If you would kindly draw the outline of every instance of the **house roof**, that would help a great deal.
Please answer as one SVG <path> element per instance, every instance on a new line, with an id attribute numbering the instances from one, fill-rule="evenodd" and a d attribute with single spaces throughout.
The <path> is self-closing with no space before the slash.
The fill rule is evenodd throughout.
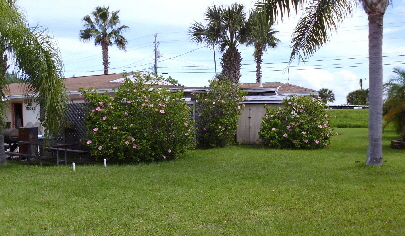
<path id="1" fill-rule="evenodd" d="M 97 75 L 85 76 L 66 78 L 64 80 L 67 91 L 74 92 L 78 91 L 81 88 L 86 89 L 93 88 L 97 90 L 110 90 L 118 87 L 122 83 L 116 82 L 110 82 L 119 79 L 123 77 L 122 74 L 109 74 L 107 75 Z M 316 91 L 311 89 L 298 86 L 287 83 L 275 82 L 267 82 L 262 84 L 262 88 L 258 83 L 241 83 L 241 87 L 247 90 L 272 90 L 277 91 L 278 94 L 304 94 L 317 93 Z M 9 85 L 9 91 L 6 91 L 6 95 L 23 95 L 26 93 L 24 89 L 24 84 L 18 83 L 14 83 Z M 187 89 L 192 90 L 205 89 L 202 87 L 187 87 Z"/>
<path id="2" fill-rule="evenodd" d="M 275 82 L 264 82 L 266 83 L 262 83 L 262 87 L 265 88 L 278 88 L 277 93 L 282 94 L 302 93 L 318 93 L 315 90 L 287 83 Z M 257 88 L 261 85 L 258 83 L 242 83 L 241 86 L 243 88 Z"/>

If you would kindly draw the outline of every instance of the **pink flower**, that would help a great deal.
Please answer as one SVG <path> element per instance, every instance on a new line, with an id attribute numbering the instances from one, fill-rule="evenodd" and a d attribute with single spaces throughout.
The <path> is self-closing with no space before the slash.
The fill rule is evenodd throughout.
<path id="1" fill-rule="evenodd" d="M 98 107 L 94 110 L 99 111 L 103 110 L 99 107 Z"/>
<path id="2" fill-rule="evenodd" d="M 98 128 L 94 128 L 93 131 L 96 132 L 98 131 Z"/>
<path id="3" fill-rule="evenodd" d="M 105 104 L 103 102 L 99 102 L 99 105 L 102 106 Z"/>
<path id="4" fill-rule="evenodd" d="M 137 146 L 136 144 L 133 144 L 133 147 L 134 149 L 138 147 Z"/>
<path id="5" fill-rule="evenodd" d="M 287 126 L 287 129 L 290 129 L 291 127 L 292 126 Z"/>
<path id="6" fill-rule="evenodd" d="M 129 145 L 129 141 L 125 141 L 125 144 L 128 145 Z"/>
<path id="7" fill-rule="evenodd" d="M 275 117 L 273 116 L 275 115 L 270 115 L 271 118 Z"/>
<path id="8" fill-rule="evenodd" d="M 215 104 L 215 101 L 212 103 Z"/>
<path id="9" fill-rule="evenodd" d="M 308 140 L 304 140 L 305 144 L 306 143 L 310 142 Z"/>
<path id="10" fill-rule="evenodd" d="M 132 101 L 127 101 L 128 104 L 132 103 Z"/>
<path id="11" fill-rule="evenodd" d="M 160 113 L 164 114 L 166 112 L 164 110 L 160 110 Z"/>
<path id="12" fill-rule="evenodd" d="M 83 94 L 80 94 L 79 97 L 83 97 Z"/>
<path id="13" fill-rule="evenodd" d="M 90 141 L 89 139 L 87 142 L 88 145 L 92 143 L 91 139 Z"/>
<path id="14" fill-rule="evenodd" d="M 317 140 L 316 141 L 315 139 L 315 143 L 318 144 L 321 142 Z"/>
<path id="15" fill-rule="evenodd" d="M 130 137 L 132 141 L 135 141 L 136 139 L 134 137 Z"/>
<path id="16" fill-rule="evenodd" d="M 272 131 L 276 130 L 276 128 L 272 128 Z"/>
<path id="17" fill-rule="evenodd" d="M 98 150 L 102 150 L 102 146 L 100 146 L 99 145 Z"/>
<path id="18" fill-rule="evenodd" d="M 323 128 L 322 125 L 318 125 L 319 128 Z"/>
<path id="19" fill-rule="evenodd" d="M 150 104 L 149 107 L 154 107 L 154 105 L 152 104 Z"/>
<path id="20" fill-rule="evenodd" d="M 188 123 L 184 123 L 185 126 L 188 126 Z"/>
<path id="21" fill-rule="evenodd" d="M 168 149 L 168 153 L 171 153 L 171 149 Z"/>
<path id="22" fill-rule="evenodd" d="M 185 132 L 185 136 L 188 136 L 190 134 L 186 133 Z"/>
<path id="23" fill-rule="evenodd" d="M 291 102 L 288 102 L 288 104 L 291 104 Z"/>
<path id="24" fill-rule="evenodd" d="M 115 130 L 118 128 L 116 127 L 111 128 L 114 130 Z"/>
<path id="25" fill-rule="evenodd" d="M 101 119 L 106 120 L 107 118 L 107 116 L 105 116 Z"/>
<path id="26" fill-rule="evenodd" d="M 287 137 L 289 136 L 285 133 L 285 134 L 282 136 L 286 138 Z"/>
<path id="27" fill-rule="evenodd" d="M 166 156 L 163 156 L 164 159 L 166 159 Z"/>
<path id="28" fill-rule="evenodd" d="M 241 109 L 242 108 L 238 105 L 237 109 Z"/>
<path id="29" fill-rule="evenodd" d="M 306 134 L 305 130 L 304 132 L 303 130 L 302 134 Z"/>

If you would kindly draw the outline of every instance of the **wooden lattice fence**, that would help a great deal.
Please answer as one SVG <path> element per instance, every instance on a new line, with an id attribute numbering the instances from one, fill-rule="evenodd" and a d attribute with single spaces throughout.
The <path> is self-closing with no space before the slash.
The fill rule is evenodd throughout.
<path id="1" fill-rule="evenodd" d="M 60 136 L 58 139 L 65 143 L 73 144 L 81 149 L 85 149 L 84 142 L 81 141 L 87 139 L 85 120 L 85 117 L 88 110 L 85 103 L 70 103 L 66 112 L 66 119 L 67 123 Z"/>

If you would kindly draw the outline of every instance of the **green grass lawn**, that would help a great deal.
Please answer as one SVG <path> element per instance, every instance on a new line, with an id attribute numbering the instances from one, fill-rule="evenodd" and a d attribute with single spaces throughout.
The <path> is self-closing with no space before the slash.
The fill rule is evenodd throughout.
<path id="1" fill-rule="evenodd" d="M 369 110 L 367 109 L 334 109 L 336 110 L 331 109 L 333 110 L 328 110 L 328 114 L 330 118 L 330 123 L 332 127 L 345 128 L 367 128 L 368 126 L 368 114 Z"/>
<path id="2" fill-rule="evenodd" d="M 367 129 L 335 129 L 340 135 L 333 137 L 330 146 L 321 150 L 309 151 L 264 149 L 256 146 L 235 146 L 219 149 L 189 151 L 184 158 L 174 161 L 161 163 L 132 165 L 110 165 L 106 168 L 101 165 L 77 165 L 75 173 L 70 166 L 30 166 L 11 162 L 6 166 L 0 167 L 0 235 L 405 235 L 405 150 L 394 150 L 389 148 L 389 141 L 398 138 L 393 131 L 385 131 L 384 136 L 384 158 L 387 162 L 381 167 L 365 167 L 367 144 Z"/>

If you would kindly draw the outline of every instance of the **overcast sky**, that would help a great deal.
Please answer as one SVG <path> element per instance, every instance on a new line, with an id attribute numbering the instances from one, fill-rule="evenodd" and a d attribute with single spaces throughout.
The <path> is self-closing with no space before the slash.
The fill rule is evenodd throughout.
<path id="1" fill-rule="evenodd" d="M 171 76 L 187 86 L 199 86 L 208 85 L 208 81 L 214 77 L 213 53 L 210 49 L 192 42 L 188 34 L 188 29 L 195 21 L 204 22 L 204 13 L 209 5 L 229 5 L 235 2 L 243 4 L 247 12 L 253 8 L 255 1 L 249 0 L 216 0 L 212 1 L 194 0 L 131 0 L 17 0 L 17 4 L 25 14 L 31 26 L 40 25 L 48 28 L 49 32 L 56 40 L 61 52 L 65 69 L 64 73 L 65 77 L 103 74 L 101 47 L 96 47 L 91 41 L 86 43 L 79 40 L 79 32 L 83 27 L 82 18 L 90 13 L 98 6 L 109 6 L 111 11 L 120 10 L 121 23 L 131 28 L 123 34 L 128 39 L 127 52 L 120 51 L 115 47 L 110 47 L 110 73 L 119 73 L 126 71 L 151 70 L 154 62 L 154 35 L 157 34 L 158 48 L 161 55 L 158 64 L 158 73 Z M 263 82 L 271 82 L 275 81 L 297 85 L 317 90 L 325 87 L 335 92 L 336 100 L 334 104 L 345 104 L 347 93 L 360 89 L 359 80 L 364 79 L 363 88 L 368 88 L 368 37 L 367 16 L 360 7 L 352 17 L 348 18 L 332 36 L 331 41 L 318 51 L 306 62 L 293 62 L 288 70 L 286 69 L 290 53 L 290 37 L 299 17 L 295 16 L 277 23 L 274 28 L 280 32 L 276 36 L 282 41 L 277 48 L 268 50 L 265 54 L 263 68 Z M 405 67 L 405 0 L 393 0 L 393 4 L 387 8 L 384 23 L 384 80 L 388 81 L 394 67 Z M 239 46 L 242 56 L 241 83 L 255 82 L 255 64 L 253 58 L 253 47 Z M 218 71 L 221 54 L 217 53 Z"/>

